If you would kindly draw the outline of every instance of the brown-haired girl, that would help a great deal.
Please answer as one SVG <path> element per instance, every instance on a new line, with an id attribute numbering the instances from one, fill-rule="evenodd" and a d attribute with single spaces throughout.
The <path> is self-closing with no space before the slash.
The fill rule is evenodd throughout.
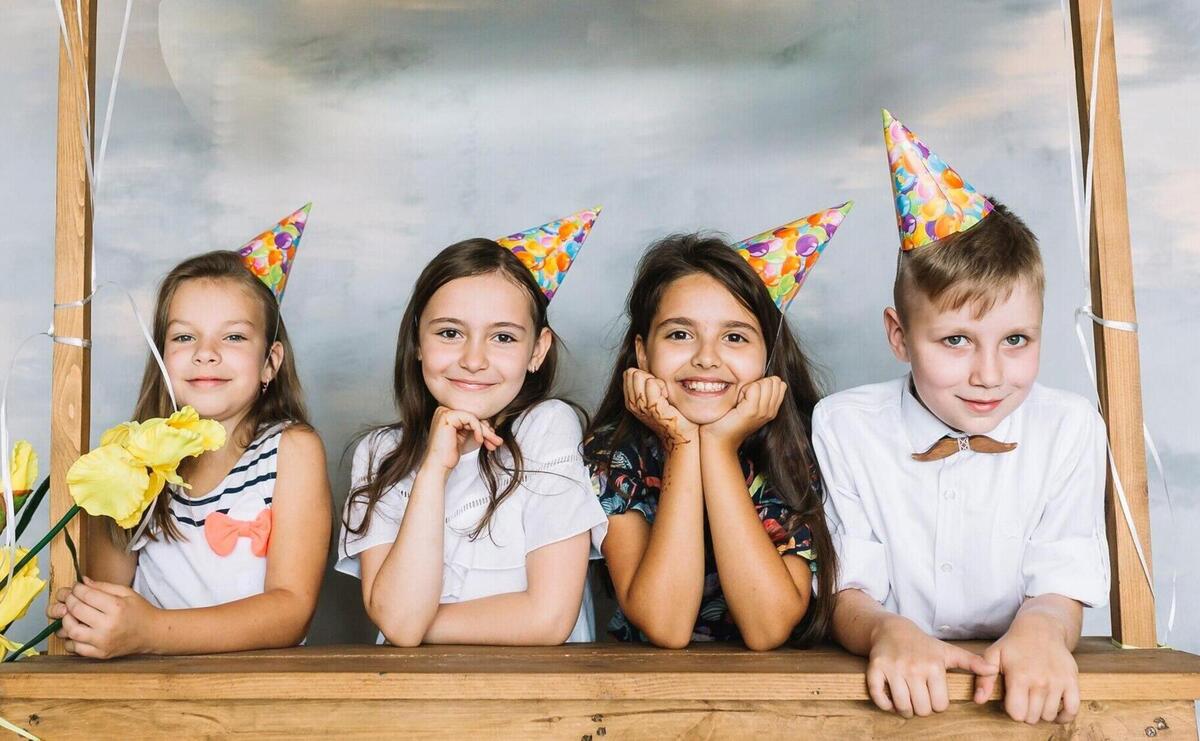
<path id="1" fill-rule="evenodd" d="M 426 643 L 532 645 L 593 640 L 591 602 L 584 597 L 590 549 L 603 538 L 606 517 L 591 493 L 588 473 L 580 452 L 581 428 L 571 405 L 552 397 L 557 360 L 554 334 L 547 321 L 549 299 L 596 215 L 586 212 L 539 228 L 537 253 L 479 238 L 448 246 L 427 265 L 417 281 L 400 325 L 393 379 L 399 420 L 366 436 L 355 453 L 338 570 L 360 577 L 366 611 L 388 641 L 399 646 Z"/>
<path id="2" fill-rule="evenodd" d="M 808 643 L 826 634 L 831 616 L 834 555 L 823 515 L 820 479 L 809 445 L 808 423 L 819 394 L 808 364 L 781 311 L 804 275 L 784 276 L 786 298 L 777 306 L 752 264 L 757 249 L 780 239 L 796 242 L 796 223 L 769 233 L 745 255 L 720 238 L 692 234 L 670 236 L 651 246 L 640 262 L 627 302 L 628 326 L 605 394 L 586 438 L 585 455 L 593 471 L 595 488 L 610 521 L 603 553 L 620 607 L 608 628 L 617 638 L 676 648 L 695 640 L 742 640 L 753 650 L 773 649 L 793 637 Z M 799 270 L 813 262 L 820 249 L 814 239 L 810 259 L 799 254 Z M 759 261 L 777 285 L 779 262 Z"/>
<path id="3" fill-rule="evenodd" d="M 87 547 L 88 579 L 59 593 L 47 611 L 62 620 L 67 649 L 83 656 L 106 658 L 135 653 L 188 654 L 290 646 L 302 642 L 315 609 L 330 535 L 331 502 L 322 443 L 308 422 L 287 331 L 278 313 L 285 272 L 254 271 L 253 255 L 216 251 L 190 258 L 172 269 L 159 287 L 152 333 L 171 383 L 169 390 L 153 357 L 147 361 L 134 420 L 169 416 L 172 398 L 221 423 L 227 432 L 224 448 L 186 460 L 179 470 L 191 488 L 165 487 L 138 528 L 120 532 L 111 522 L 91 521 Z M 258 238 L 290 260 L 304 225 L 304 209 Z"/>

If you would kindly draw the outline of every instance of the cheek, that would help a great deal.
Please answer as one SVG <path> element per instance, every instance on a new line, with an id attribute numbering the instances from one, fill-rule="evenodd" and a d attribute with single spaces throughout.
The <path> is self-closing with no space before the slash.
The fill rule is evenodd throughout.
<path id="1" fill-rule="evenodd" d="M 1010 362 L 1007 375 L 1010 382 L 1015 385 L 1024 387 L 1032 384 L 1036 379 L 1039 371 L 1040 363 L 1039 353 L 1035 350 L 1025 352 L 1015 358 Z"/>
<path id="2" fill-rule="evenodd" d="M 912 363 L 913 371 L 922 381 L 925 388 L 946 388 L 960 383 L 969 372 L 969 360 L 965 354 L 961 357 L 952 352 L 944 351 L 939 347 L 924 347 L 912 353 Z"/>

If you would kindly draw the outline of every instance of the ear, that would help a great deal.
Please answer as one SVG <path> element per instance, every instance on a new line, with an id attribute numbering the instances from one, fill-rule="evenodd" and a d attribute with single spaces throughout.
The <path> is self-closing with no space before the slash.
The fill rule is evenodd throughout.
<path id="1" fill-rule="evenodd" d="M 260 383 L 268 383 L 274 380 L 285 357 L 285 350 L 281 341 L 275 341 L 272 346 L 260 374 Z"/>
<path id="2" fill-rule="evenodd" d="M 537 371 L 541 366 L 553 342 L 553 333 L 548 327 L 544 327 L 540 332 L 534 347 L 534 351 L 527 367 L 528 372 L 532 373 Z"/>
<path id="3" fill-rule="evenodd" d="M 648 372 L 648 363 L 644 339 L 639 334 L 635 339 L 635 350 L 638 369 Z"/>
<path id="4" fill-rule="evenodd" d="M 896 309 L 892 307 L 887 307 L 884 312 L 883 317 L 885 333 L 894 356 L 900 361 L 906 363 L 911 362 L 905 340 L 904 327 Z"/>

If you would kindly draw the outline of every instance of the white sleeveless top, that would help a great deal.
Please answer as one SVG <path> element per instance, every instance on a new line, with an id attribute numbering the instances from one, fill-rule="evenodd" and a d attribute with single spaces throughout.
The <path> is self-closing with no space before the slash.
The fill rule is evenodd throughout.
<path id="1" fill-rule="evenodd" d="M 210 607 L 261 594 L 264 590 L 267 558 L 254 555 L 249 537 L 238 537 L 232 551 L 223 557 L 212 550 L 206 538 L 204 528 L 206 519 L 216 513 L 222 513 L 235 520 L 252 521 L 271 505 L 276 478 L 279 441 L 286 425 L 279 424 L 271 427 L 256 437 L 224 479 L 210 494 L 194 500 L 170 484 L 170 516 L 182 537 L 178 540 L 167 540 L 151 525 L 158 539 L 152 541 L 144 535 L 131 548 L 139 554 L 133 589 L 157 607 L 169 609 Z"/>

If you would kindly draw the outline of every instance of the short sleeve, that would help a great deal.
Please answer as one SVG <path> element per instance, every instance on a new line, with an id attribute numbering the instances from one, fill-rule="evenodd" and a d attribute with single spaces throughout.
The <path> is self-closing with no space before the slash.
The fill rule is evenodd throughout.
<path id="1" fill-rule="evenodd" d="M 411 477 L 407 477 L 386 491 L 376 504 L 366 528 L 355 534 L 344 523 L 356 529 L 360 528 L 368 509 L 365 495 L 354 496 L 354 492 L 366 484 L 370 475 L 377 472 L 382 458 L 395 449 L 399 442 L 399 433 L 392 430 L 380 430 L 367 436 L 356 447 L 352 464 L 350 494 L 347 498 L 344 509 L 343 528 L 338 546 L 338 560 L 335 566 L 337 571 L 361 578 L 361 572 L 358 555 L 373 547 L 394 542 L 407 505 Z"/>
<path id="2" fill-rule="evenodd" d="M 563 402 L 551 401 L 536 406 L 519 427 L 517 433 L 524 459 L 524 468 L 522 524 L 525 534 L 525 553 L 585 532 L 590 532 L 593 558 L 599 558 L 601 545 L 607 530 L 607 518 L 597 499 L 592 494 L 591 481 L 581 453 L 581 432 L 579 420 L 572 409 Z"/>
<path id="3" fill-rule="evenodd" d="M 1022 566 L 1025 594 L 1030 597 L 1053 593 L 1071 598 L 1091 607 L 1103 606 L 1109 598 L 1110 568 L 1104 518 L 1104 497 L 1107 445 L 1103 420 L 1095 410 L 1089 407 L 1079 415 L 1080 423 L 1076 428 L 1063 430 L 1075 437 L 1062 458 L 1061 472 L 1048 483 L 1049 496 L 1041 517 L 1027 541 Z"/>
<path id="4" fill-rule="evenodd" d="M 606 516 L 611 517 L 631 511 L 640 512 L 651 525 L 654 521 L 658 498 L 661 487 L 661 474 L 657 471 L 647 471 L 647 465 L 651 458 L 648 451 L 642 449 L 634 442 L 629 441 L 612 451 L 589 447 L 587 456 L 590 461 L 592 489 Z M 590 440 L 589 446 L 595 445 Z"/>
<path id="5" fill-rule="evenodd" d="M 817 566 L 815 553 L 812 549 L 812 536 L 809 527 L 802 523 L 794 525 L 789 531 L 784 524 L 793 519 L 793 512 L 774 492 L 763 476 L 759 475 L 754 477 L 749 487 L 751 496 L 756 503 L 756 510 L 768 536 L 777 549 L 781 557 L 789 555 L 801 557 L 807 561 L 811 570 L 815 573 Z"/>
<path id="6" fill-rule="evenodd" d="M 886 551 L 870 524 L 866 511 L 854 485 L 853 476 L 823 405 L 818 403 L 813 416 L 813 447 L 825 487 L 825 511 L 838 561 L 838 579 L 837 590 L 859 588 L 881 604 L 885 601 L 891 589 Z"/>

